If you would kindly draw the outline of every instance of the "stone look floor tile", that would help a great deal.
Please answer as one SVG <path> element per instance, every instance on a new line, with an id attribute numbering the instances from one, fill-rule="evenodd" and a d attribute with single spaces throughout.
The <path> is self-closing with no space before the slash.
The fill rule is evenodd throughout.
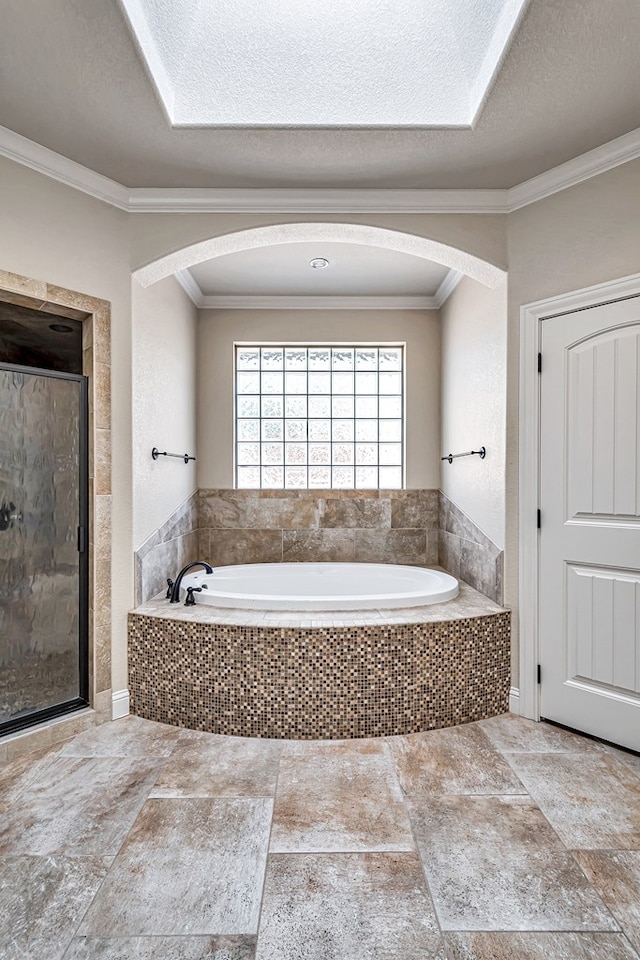
<path id="1" fill-rule="evenodd" d="M 525 793 L 524 788 L 507 763 L 487 739 L 479 725 L 473 724 L 434 731 L 427 735 L 419 734 L 393 738 L 390 742 L 391 753 L 403 792 L 410 796 L 429 794 L 510 794 Z"/>
<path id="2" fill-rule="evenodd" d="M 20 803 L 11 807 L 0 821 L 0 855 L 30 854 L 35 855 L 116 855 L 158 774 L 158 760 L 114 758 L 83 758 L 58 756 L 21 794 Z"/>
<path id="3" fill-rule="evenodd" d="M 170 759 L 164 767 L 151 793 L 151 797 L 203 797 L 274 796 L 280 756 L 284 742 L 244 738 L 233 738 L 184 730 Z"/>
<path id="4" fill-rule="evenodd" d="M 415 850 L 410 825 L 402 794 L 384 741 L 358 741 L 357 745 L 344 741 L 336 743 L 299 744 L 288 746 L 281 760 L 270 845 L 271 852 L 302 852 Z"/>
<path id="5" fill-rule="evenodd" d="M 251 937 L 155 937 L 74 938 L 63 960 L 255 960 L 255 938 Z"/>
<path id="6" fill-rule="evenodd" d="M 537 808 L 528 797 L 443 797 L 409 801 L 412 823 L 440 923 L 444 930 L 473 931 L 545 930 L 602 931 L 619 930 L 613 918 Z"/>
<path id="7" fill-rule="evenodd" d="M 351 740 L 304 740 L 283 740 L 283 756 L 293 758 L 341 757 L 358 756 L 369 756 L 388 757 L 388 738 L 362 738 Z"/>
<path id="8" fill-rule="evenodd" d="M 132 717 L 88 730 L 57 746 L 48 743 L 15 760 L 0 748 L 0 958 L 13 960 L 256 960 L 256 937 L 277 771 L 280 764 L 272 850 L 259 934 L 261 960 L 383 960 L 639 960 L 640 848 L 637 844 L 640 758 L 555 727 L 507 715 L 458 728 L 401 738 L 315 742 L 245 740 L 185 731 Z M 419 850 L 446 935 L 440 938 L 428 889 L 420 870 L 406 808 L 410 809 Z M 542 808 L 526 795 L 514 795 L 517 773 Z M 176 797 L 146 800 L 151 789 Z M 514 772 L 506 774 L 497 750 Z M 478 796 L 485 789 L 507 794 Z"/>
<path id="9" fill-rule="evenodd" d="M 3 804 L 15 803 L 24 790 L 54 761 L 59 754 L 61 747 L 46 746 L 34 751 L 23 754 L 0 765 L 0 810 Z"/>
<path id="10" fill-rule="evenodd" d="M 640 755 L 636 753 L 632 753 L 608 744 L 605 745 L 606 752 L 615 757 L 629 769 L 639 777 L 640 777 Z"/>
<path id="11" fill-rule="evenodd" d="M 437 956 L 441 938 L 419 859 L 416 854 L 404 853 L 392 854 L 368 853 L 367 854 L 275 855 L 270 857 L 266 879 L 256 960 L 360 960 L 364 958 L 397 958 L 401 960 L 428 960 Z"/>
<path id="12" fill-rule="evenodd" d="M 446 951 L 446 960 L 637 960 L 636 955 L 623 934 L 609 933 L 571 933 L 545 932 L 539 933 L 487 933 L 449 934 L 445 935 Z"/>
<path id="13" fill-rule="evenodd" d="M 509 713 L 477 722 L 496 749 L 503 753 L 566 753 L 603 752 L 604 746 L 599 742 L 544 722 L 536 722 Z"/>
<path id="14" fill-rule="evenodd" d="M 627 851 L 574 851 L 573 855 L 588 879 L 608 907 L 635 948 L 640 952 L 640 853 Z"/>
<path id="15" fill-rule="evenodd" d="M 132 757 L 165 758 L 171 754 L 180 734 L 179 729 L 163 724 L 139 718 L 132 715 L 122 719 L 104 724 L 93 730 L 89 730 L 75 737 L 73 741 L 67 745 L 63 751 L 63 756 L 106 757 Z"/>
<path id="16" fill-rule="evenodd" d="M 553 755 L 517 754 L 506 755 L 510 764 L 566 846 L 578 849 L 640 849 L 640 779 L 630 769 L 604 750 L 602 753 Z"/>
<path id="17" fill-rule="evenodd" d="M 249 799 L 151 799 L 145 804 L 109 874 L 92 905 L 78 934 L 83 936 L 204 935 L 256 934 L 273 802 L 265 798 Z"/>
<path id="18" fill-rule="evenodd" d="M 64 955 L 67 946 L 105 875 L 111 862 L 111 858 L 17 857 L 2 857 L 0 861 L 0 957 L 5 960 L 58 960 Z"/>

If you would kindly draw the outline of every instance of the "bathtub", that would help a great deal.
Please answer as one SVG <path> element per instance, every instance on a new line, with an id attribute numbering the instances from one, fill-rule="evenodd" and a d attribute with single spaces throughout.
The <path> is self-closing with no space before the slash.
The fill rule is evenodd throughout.
<path id="1" fill-rule="evenodd" d="M 209 587 L 196 595 L 196 606 L 172 605 L 163 595 L 148 601 L 129 615 L 129 686 L 132 713 L 147 719 L 227 736 L 325 740 L 410 734 L 491 717 L 508 711 L 510 683 L 510 613 L 461 582 L 459 596 L 446 602 L 388 610 L 381 606 L 381 594 L 376 597 L 377 608 L 341 612 L 309 610 L 309 598 L 302 598 L 307 609 L 298 611 L 225 608 L 202 601 L 210 594 Z M 340 597 L 331 596 L 331 605 L 345 598 L 347 564 L 277 564 L 286 598 L 291 596 L 292 577 L 308 576 L 304 593 L 314 589 L 318 601 L 331 570 L 339 574 Z M 380 592 L 394 582 L 393 567 L 385 567 L 382 581 L 376 564 L 355 567 L 365 575 L 365 590 L 377 581 Z M 257 569 L 252 565 L 215 571 L 222 587 L 228 574 Z M 401 567 L 394 569 L 401 580 L 403 571 L 429 574 L 419 568 Z M 264 587 L 271 564 L 258 567 Z M 350 600 L 362 605 L 361 593 L 351 593 Z M 234 594 L 226 603 L 240 603 Z M 190 584 L 204 579 L 196 573 Z"/>
<path id="2" fill-rule="evenodd" d="M 187 587 L 201 588 L 196 595 L 196 602 L 217 606 L 269 611 L 337 611 L 417 607 L 444 602 L 458 596 L 458 580 L 442 571 L 405 565 L 367 563 L 326 563 L 276 563 L 246 564 L 217 567 L 212 575 L 197 571 L 184 577 L 181 596 L 186 596 Z"/>

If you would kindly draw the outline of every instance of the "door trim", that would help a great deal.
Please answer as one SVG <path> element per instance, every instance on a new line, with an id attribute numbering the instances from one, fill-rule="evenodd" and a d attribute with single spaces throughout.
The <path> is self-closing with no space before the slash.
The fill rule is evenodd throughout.
<path id="1" fill-rule="evenodd" d="M 111 426 L 111 307 L 108 301 L 44 281 L 0 270 L 0 302 L 25 306 L 57 318 L 65 316 L 82 322 L 83 361 L 82 372 L 88 379 L 89 517 L 89 702 L 100 721 L 112 718 L 112 641 L 111 564 L 112 542 Z M 35 725 L 22 731 L 12 744 L 12 750 L 18 753 L 32 749 L 32 740 L 41 736 L 42 724 Z M 55 742 L 64 738 L 69 726 L 63 722 L 49 726 L 47 736 L 52 735 Z"/>
<path id="2" fill-rule="evenodd" d="M 539 532 L 537 526 L 537 512 L 539 505 L 540 467 L 540 380 L 537 359 L 541 343 L 541 322 L 545 319 L 640 295 L 640 273 L 628 276 L 523 305 L 520 310 L 519 432 L 519 643 L 520 647 L 519 694 L 520 715 L 535 720 L 540 720 L 540 690 L 537 680 L 537 667 L 539 660 L 538 592 L 539 588 Z"/>

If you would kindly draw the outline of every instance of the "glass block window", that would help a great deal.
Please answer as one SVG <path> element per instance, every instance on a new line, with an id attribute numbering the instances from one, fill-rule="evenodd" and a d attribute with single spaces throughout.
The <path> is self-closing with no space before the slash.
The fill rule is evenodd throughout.
<path id="1" fill-rule="evenodd" d="M 376 489 L 402 488 L 404 473 L 404 348 L 400 345 L 236 345 L 235 374 L 235 464 L 237 488 L 305 488 Z"/>

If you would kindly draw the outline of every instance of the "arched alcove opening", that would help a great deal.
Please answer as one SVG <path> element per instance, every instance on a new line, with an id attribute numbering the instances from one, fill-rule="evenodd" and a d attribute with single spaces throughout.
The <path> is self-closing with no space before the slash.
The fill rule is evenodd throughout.
<path id="1" fill-rule="evenodd" d="M 416 502 L 404 511 L 388 502 L 363 507 L 362 531 L 345 519 L 357 499 L 357 485 L 350 507 L 335 507 L 345 518 L 333 526 L 318 519 L 324 508 L 310 502 L 305 505 L 313 528 L 296 530 L 285 488 L 280 502 L 270 487 L 270 496 L 244 511 L 254 519 L 226 529 L 225 510 L 212 505 L 205 524 L 197 518 L 196 553 L 213 563 L 242 562 L 249 553 L 266 561 L 286 558 L 304 560 L 314 555 L 349 559 L 345 550 L 372 550 L 374 554 L 395 554 L 396 561 L 421 564 L 439 562 L 438 498 L 450 477 L 441 475 L 440 455 L 486 444 L 492 450 L 479 469 L 456 460 L 456 475 L 468 478 L 459 487 L 466 514 L 480 526 L 504 510 L 504 367 L 502 355 L 506 342 L 506 270 L 480 257 L 443 242 L 400 230 L 346 222 L 302 222 L 253 227 L 205 239 L 163 255 L 134 272 L 134 341 L 142 307 L 148 332 L 147 352 L 134 350 L 134 390 L 139 392 L 140 404 L 134 403 L 134 448 L 145 451 L 138 468 L 134 465 L 134 486 L 141 513 L 150 513 L 150 489 L 184 502 L 184 487 L 177 482 L 191 469 L 201 503 L 214 491 L 216 503 L 227 498 L 232 514 L 241 513 L 249 491 L 236 491 L 234 428 L 234 343 L 353 343 L 399 342 L 406 343 L 405 486 Z M 439 316 L 436 308 L 324 307 L 317 303 L 311 308 L 220 306 L 199 309 L 187 335 L 178 333 L 182 315 L 193 307 L 172 280 L 175 275 L 211 261 L 241 257 L 246 251 L 307 244 L 318 248 L 330 242 L 397 255 L 401 255 L 462 274 L 461 294 L 454 293 Z M 190 425 L 197 431 L 197 467 L 148 462 L 151 445 L 180 453 Z M 149 523 L 154 558 L 142 564 L 157 578 L 151 585 L 139 584 L 143 596 L 160 588 L 163 570 L 154 555 L 168 551 Z M 177 415 L 178 405 L 170 399 L 177 388 L 198 393 L 191 418 Z M 197 391 L 180 370 L 181 355 L 190 351 L 195 355 Z M 181 535 L 181 559 L 195 547 L 191 532 Z M 486 560 L 494 570 L 501 542 Z M 483 412 L 496 424 L 494 433 L 484 427 Z M 166 532 L 187 521 L 171 516 Z M 494 490 L 486 505 L 479 492 L 490 487 Z M 446 312 L 451 334 L 441 337 Z M 460 538 L 447 530 L 454 552 Z M 492 574 L 493 594 L 500 589 L 496 574 Z M 444 370 L 447 378 L 446 394 L 441 391 Z M 327 490 L 336 502 L 340 492 Z M 444 440 L 455 448 L 442 450 Z M 370 515 L 378 509 L 380 523 Z M 489 334 L 483 344 L 484 324 Z M 477 363 L 467 354 L 478 353 Z M 167 440 L 158 437 L 166 429 Z"/>
<path id="2" fill-rule="evenodd" d="M 175 273 L 211 259 L 246 250 L 279 244 L 301 242 L 337 242 L 376 247 L 407 254 L 443 265 L 459 272 L 489 287 L 495 287 L 506 278 L 506 272 L 495 265 L 463 250 L 419 235 L 375 226 L 350 223 L 301 222 L 270 225 L 229 233 L 192 244 L 163 256 L 135 271 L 133 276 L 144 288 Z"/>

